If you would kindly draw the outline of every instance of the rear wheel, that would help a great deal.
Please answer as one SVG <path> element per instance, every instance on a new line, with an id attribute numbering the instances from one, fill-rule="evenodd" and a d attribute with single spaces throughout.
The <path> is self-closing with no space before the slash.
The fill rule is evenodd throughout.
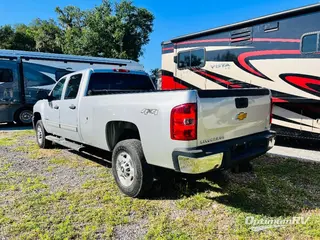
<path id="1" fill-rule="evenodd" d="M 113 175 L 118 186 L 121 191 L 125 194 L 131 197 L 140 197 L 146 194 L 148 190 L 152 187 L 153 181 L 153 170 L 151 166 L 147 164 L 145 159 L 140 141 L 135 139 L 131 139 L 129 140 L 125 140 L 120 142 L 116 145 L 112 155 L 112 169 Z"/>
<path id="2" fill-rule="evenodd" d="M 31 125 L 32 123 L 32 118 L 33 114 L 32 109 L 28 108 L 21 108 L 15 113 L 14 120 L 18 125 Z"/>
<path id="3" fill-rule="evenodd" d="M 52 142 L 48 140 L 45 138 L 48 134 L 45 130 L 43 124 L 41 120 L 37 121 L 35 129 L 36 131 L 36 136 L 37 142 L 40 148 L 45 148 L 43 149 L 50 148 L 52 146 Z"/>

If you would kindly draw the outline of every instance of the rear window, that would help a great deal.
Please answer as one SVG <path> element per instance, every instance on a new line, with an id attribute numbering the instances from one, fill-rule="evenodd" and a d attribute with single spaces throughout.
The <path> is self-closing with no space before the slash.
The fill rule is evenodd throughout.
<path id="1" fill-rule="evenodd" d="M 106 94 L 113 91 L 126 91 L 130 90 L 134 91 L 141 90 L 153 90 L 155 89 L 152 83 L 150 78 L 146 75 L 142 75 L 123 73 L 93 73 L 90 78 L 90 80 L 88 88 L 87 95 L 95 95 Z"/>

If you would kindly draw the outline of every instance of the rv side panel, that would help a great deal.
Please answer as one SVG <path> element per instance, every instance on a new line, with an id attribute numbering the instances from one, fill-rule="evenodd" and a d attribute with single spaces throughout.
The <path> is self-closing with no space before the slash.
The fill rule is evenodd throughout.
<path id="1" fill-rule="evenodd" d="M 191 87 L 203 89 L 248 88 L 266 87 L 272 90 L 275 106 L 273 112 L 274 116 L 273 128 L 277 130 L 279 135 L 320 139 L 320 23 L 320 4 L 305 11 L 297 11 L 292 15 L 279 15 L 270 22 L 267 17 L 262 20 L 249 22 L 244 25 L 234 25 L 229 28 L 205 33 L 192 35 L 163 43 L 163 50 L 162 85 L 163 89 L 176 88 L 177 84 L 180 88 Z M 168 46 L 174 45 L 173 49 Z"/>

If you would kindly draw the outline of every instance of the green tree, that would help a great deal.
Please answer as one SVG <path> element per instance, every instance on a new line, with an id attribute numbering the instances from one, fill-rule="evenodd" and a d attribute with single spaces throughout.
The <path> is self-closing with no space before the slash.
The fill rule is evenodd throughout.
<path id="1" fill-rule="evenodd" d="M 158 81 L 160 76 L 159 75 L 159 70 L 160 72 L 159 68 L 154 68 L 156 69 L 151 69 L 150 72 L 150 76 L 156 86 L 158 86 Z"/>
<path id="2" fill-rule="evenodd" d="M 23 24 L 19 24 L 14 28 L 9 25 L 6 25 L 2 27 L 0 27 L 0 48 L 3 49 L 11 49 L 24 50 L 31 51 L 35 50 L 35 42 L 33 38 L 27 30 L 28 28 L 27 26 Z"/>
<path id="3" fill-rule="evenodd" d="M 29 30 L 32 34 L 36 43 L 35 47 L 37 51 L 43 52 L 58 53 L 62 53 L 62 49 L 61 45 L 62 45 L 59 41 L 61 38 L 63 33 L 61 29 L 57 26 L 56 22 L 52 19 L 47 20 L 35 19 L 31 25 L 30 24 Z"/>
<path id="4" fill-rule="evenodd" d="M 113 4 L 109 0 L 104 0 L 101 5 L 87 11 L 82 11 L 76 7 L 69 6 L 63 9 L 57 8 L 58 17 L 60 25 L 64 32 L 63 41 L 63 52 L 74 54 L 118 58 L 126 58 L 136 60 L 143 55 L 142 47 L 149 42 L 149 36 L 153 29 L 153 23 L 154 17 L 150 12 L 143 8 L 135 7 L 132 2 L 126 1 Z"/>
<path id="5" fill-rule="evenodd" d="M 3 49 L 12 49 L 12 45 L 15 32 L 13 28 L 9 25 L 5 25 L 1 27 L 0 28 L 0 48 Z"/>
<path id="6" fill-rule="evenodd" d="M 8 25 L 0 27 L 0 47 L 7 49 L 29 50 L 45 52 L 50 52 L 71 54 L 97 56 L 113 58 L 124 58 L 138 60 L 143 54 L 143 46 L 149 42 L 150 33 L 153 31 L 153 26 L 154 16 L 148 10 L 134 6 L 131 1 L 122 1 L 118 3 L 114 3 L 109 0 L 103 0 L 102 4 L 90 10 L 82 10 L 75 6 L 68 6 L 64 8 L 57 7 L 55 10 L 57 14 L 58 23 L 51 19 L 47 20 L 36 19 L 29 25 L 20 24 L 14 27 Z"/>

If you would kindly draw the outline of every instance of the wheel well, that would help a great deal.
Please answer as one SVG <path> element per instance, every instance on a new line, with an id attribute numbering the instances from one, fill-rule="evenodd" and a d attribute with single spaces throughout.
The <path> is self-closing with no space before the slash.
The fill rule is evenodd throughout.
<path id="1" fill-rule="evenodd" d="M 140 140 L 140 136 L 139 131 L 136 125 L 130 122 L 122 121 L 111 121 L 113 122 L 109 122 L 106 126 L 106 140 L 110 151 L 112 151 L 118 142 L 128 139 L 136 139 Z"/>
<path id="2" fill-rule="evenodd" d="M 36 126 L 37 121 L 41 120 L 41 116 L 40 113 L 36 112 L 32 115 L 34 115 L 34 126 Z"/>

